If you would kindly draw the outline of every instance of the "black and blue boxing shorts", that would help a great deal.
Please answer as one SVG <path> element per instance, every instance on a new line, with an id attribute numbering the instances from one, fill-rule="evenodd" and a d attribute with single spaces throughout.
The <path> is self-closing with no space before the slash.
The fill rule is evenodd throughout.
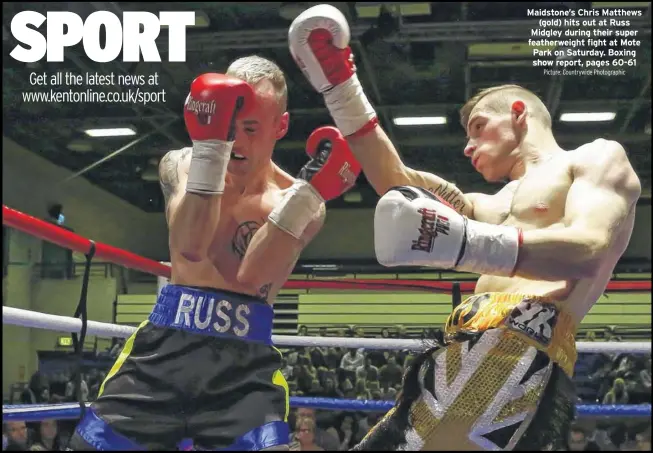
<path id="1" fill-rule="evenodd" d="M 273 311 L 263 300 L 241 294 L 173 285 L 164 287 L 150 316 L 126 342 L 124 348 L 100 388 L 99 395 L 77 427 L 69 447 L 74 450 L 176 450 L 183 439 L 192 439 L 195 449 L 232 451 L 259 450 L 287 444 L 290 438 L 287 420 L 289 409 L 288 385 L 281 373 L 281 354 L 271 343 Z"/>

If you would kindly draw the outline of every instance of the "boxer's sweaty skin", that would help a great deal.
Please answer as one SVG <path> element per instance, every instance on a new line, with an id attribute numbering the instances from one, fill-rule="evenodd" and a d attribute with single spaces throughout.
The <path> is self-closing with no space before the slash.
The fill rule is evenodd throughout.
<path id="1" fill-rule="evenodd" d="M 170 237 L 169 241 L 173 284 L 221 289 L 263 298 L 272 304 L 276 295 L 289 276 L 302 250 L 321 228 L 325 215 L 324 207 L 308 226 L 299 241 L 267 221 L 268 215 L 282 199 L 284 193 L 293 183 L 295 179 L 275 165 L 270 159 L 273 143 L 285 134 L 283 122 L 271 119 L 279 116 L 278 98 L 267 81 L 263 80 L 254 86 L 257 98 L 257 108 L 251 116 L 238 122 L 233 153 L 244 153 L 245 160 L 238 160 L 233 157 L 228 166 L 224 193 L 219 195 L 197 195 L 185 191 L 191 157 L 191 147 L 166 153 L 159 167 L 161 184 L 167 202 L 166 211 Z M 266 155 L 256 144 L 269 149 Z"/>
<path id="2" fill-rule="evenodd" d="M 286 189 L 292 185 L 294 179 L 274 164 L 270 163 L 270 174 L 263 182 L 247 188 L 241 194 L 242 188 L 230 183 L 230 177 L 228 173 L 225 191 L 221 196 L 220 215 L 213 237 L 205 258 L 197 262 L 186 259 L 179 251 L 171 248 L 171 260 L 173 271 L 172 284 L 217 288 L 260 297 L 272 304 L 276 295 L 291 273 L 300 251 L 287 248 L 285 254 L 292 253 L 292 256 L 277 256 L 273 253 L 268 253 L 265 259 L 284 267 L 285 271 L 278 273 L 281 277 L 259 284 L 253 285 L 240 281 L 238 274 L 243 260 L 255 237 L 273 234 L 278 235 L 280 240 L 289 241 L 294 239 L 267 222 L 267 217 L 276 204 L 280 202 Z M 175 189 L 177 193 L 184 190 L 190 162 L 190 153 L 187 153 L 179 163 L 179 183 Z M 303 238 L 304 246 L 319 231 L 323 220 L 323 215 L 308 227 Z"/>
<path id="3" fill-rule="evenodd" d="M 562 302 L 569 301 L 568 310 L 578 324 L 603 293 L 617 262 L 627 247 L 634 224 L 636 202 L 641 192 L 639 180 L 631 166 L 624 150 L 618 143 L 601 139 L 584 145 L 573 151 L 533 151 L 525 170 L 496 194 L 463 193 L 452 184 L 435 175 L 406 167 L 383 130 L 378 127 L 366 135 L 348 138 L 352 151 L 361 164 L 366 177 L 381 196 L 392 186 L 409 185 L 422 187 L 442 196 L 461 214 L 482 222 L 520 227 L 524 232 L 524 240 L 514 277 L 480 276 L 474 292 L 509 292 L 546 296 Z"/>
<path id="4" fill-rule="evenodd" d="M 556 300 L 569 301 L 568 309 L 578 324 L 604 292 L 617 262 L 624 252 L 629 242 L 635 220 L 635 205 L 639 190 L 628 186 L 637 185 L 633 181 L 627 182 L 635 174 L 625 158 L 621 163 L 618 155 L 626 156 L 619 144 L 600 139 L 569 152 L 557 154 L 549 160 L 531 168 L 520 180 L 512 182 L 494 196 L 473 195 L 474 219 L 490 223 L 517 226 L 525 232 L 536 230 L 551 230 L 565 228 L 578 211 L 583 210 L 585 204 L 591 204 L 597 193 L 605 189 L 589 183 L 582 183 L 585 173 L 590 173 L 601 155 L 612 154 L 616 155 L 613 161 L 615 175 L 616 179 L 624 181 L 620 191 L 623 196 L 622 202 L 616 199 L 614 204 L 606 204 L 600 216 L 619 218 L 619 222 L 615 224 L 613 236 L 605 251 L 582 272 L 588 276 L 581 278 L 544 281 L 540 279 L 530 279 L 523 276 L 506 277 L 492 276 L 481 276 L 477 283 L 476 292 L 509 292 L 549 296 Z M 562 247 L 551 248 L 551 256 L 565 256 L 573 263 L 573 249 Z M 593 234 L 592 223 L 602 223 L 603 219 L 588 215 L 584 222 L 587 226 L 587 235 Z M 555 264 L 541 259 L 542 270 Z M 619 193 L 615 193 L 615 198 L 621 198 Z"/>

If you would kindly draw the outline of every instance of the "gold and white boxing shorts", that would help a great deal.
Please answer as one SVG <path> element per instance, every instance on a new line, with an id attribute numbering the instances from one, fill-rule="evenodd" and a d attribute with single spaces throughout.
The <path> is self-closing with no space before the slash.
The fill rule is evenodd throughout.
<path id="1" fill-rule="evenodd" d="M 368 434 L 354 450 L 416 451 L 421 450 L 463 450 L 467 451 L 538 450 L 556 449 L 564 444 L 574 413 L 574 399 L 571 379 L 577 355 L 575 344 L 575 323 L 560 303 L 543 298 L 519 294 L 485 293 L 469 297 L 452 312 L 445 325 L 445 342 L 430 349 L 418 356 L 404 375 L 403 388 L 395 406 Z"/>

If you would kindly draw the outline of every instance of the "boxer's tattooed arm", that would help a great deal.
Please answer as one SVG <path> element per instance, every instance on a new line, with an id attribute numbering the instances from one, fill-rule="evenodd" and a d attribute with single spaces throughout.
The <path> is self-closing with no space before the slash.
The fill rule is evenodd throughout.
<path id="1" fill-rule="evenodd" d="M 188 147 L 182 149 L 170 151 L 164 155 L 159 164 L 159 180 L 161 189 L 164 196 L 165 204 L 167 205 L 170 198 L 175 191 L 179 183 L 179 178 L 178 169 L 179 163 L 191 153 L 192 148 Z"/>
<path id="2" fill-rule="evenodd" d="M 241 261 L 243 259 L 248 247 L 257 231 L 261 228 L 262 224 L 255 221 L 247 221 L 239 224 L 232 239 L 232 250 L 236 256 L 238 256 Z"/>
<path id="3" fill-rule="evenodd" d="M 440 197 L 449 203 L 457 211 L 463 213 L 466 207 L 466 205 L 463 196 L 459 189 L 455 186 L 445 181 L 444 180 L 441 184 L 433 186 L 428 187 L 427 190 L 436 195 Z"/>

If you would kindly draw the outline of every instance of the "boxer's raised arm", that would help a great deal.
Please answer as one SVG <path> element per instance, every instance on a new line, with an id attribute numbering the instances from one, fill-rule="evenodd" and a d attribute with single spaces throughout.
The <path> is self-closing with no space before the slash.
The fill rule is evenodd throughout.
<path id="1" fill-rule="evenodd" d="M 573 171 L 573 181 L 568 194 L 565 209 L 564 227 L 558 228 L 532 230 L 523 232 L 523 242 L 519 252 L 515 274 L 527 278 L 550 280 L 590 277 L 599 270 L 598 264 L 613 242 L 616 235 L 623 232 L 624 228 L 633 228 L 626 224 L 633 209 L 641 193 L 641 187 L 639 179 L 632 167 L 622 146 L 612 141 L 605 141 L 604 147 L 590 147 L 579 158 L 580 163 L 575 165 Z"/>
<path id="2" fill-rule="evenodd" d="M 303 248 L 321 228 L 325 215 L 325 202 L 338 197 L 351 188 L 360 172 L 360 166 L 355 160 L 345 140 L 338 130 L 332 127 L 322 127 L 314 131 L 308 138 L 306 150 L 311 159 L 300 171 L 298 177 L 290 188 L 286 190 L 283 199 L 271 212 L 266 223 L 255 235 L 239 268 L 238 279 L 241 283 L 254 284 L 257 288 L 268 283 L 286 279 Z"/>
<path id="3" fill-rule="evenodd" d="M 414 186 L 423 188 L 433 193 L 446 201 L 458 212 L 470 218 L 474 218 L 473 213 L 473 200 L 474 194 L 465 194 L 453 184 L 434 174 L 422 171 L 418 171 L 408 167 L 403 163 L 396 149 L 382 128 L 378 125 L 366 135 L 346 137 L 354 155 L 360 163 L 367 179 L 379 195 L 384 195 L 391 187 L 400 186 Z"/>
<path id="4" fill-rule="evenodd" d="M 165 212 L 169 230 L 169 245 L 171 254 L 179 254 L 192 261 L 198 261 L 206 252 L 213 238 L 219 219 L 221 200 L 221 194 L 205 195 L 187 192 L 186 186 L 192 148 L 188 147 L 183 149 L 170 151 L 161 160 L 159 166 L 159 176 L 160 184 L 165 200 Z"/>
<path id="5" fill-rule="evenodd" d="M 171 253 L 180 253 L 187 261 L 198 262 L 208 257 L 208 251 L 218 225 L 221 200 L 221 196 L 224 191 L 226 174 L 235 138 L 236 121 L 255 106 L 255 97 L 253 88 L 244 81 L 234 77 L 215 73 L 208 73 L 198 76 L 192 83 L 184 108 L 184 118 L 187 131 L 193 143 L 185 172 L 183 184 L 177 184 L 176 190 L 167 207 L 167 215 L 169 227 L 169 245 Z"/>
<path id="6" fill-rule="evenodd" d="M 324 222 L 326 212 L 323 204 L 317 215 L 304 231 L 300 238 L 298 239 L 277 227 L 271 222 L 266 222 L 254 235 L 249 245 L 239 268 L 237 278 L 240 283 L 256 288 L 266 288 L 271 284 L 285 282 L 292 271 L 302 251 L 310 242 L 320 230 Z"/>
<path id="7" fill-rule="evenodd" d="M 404 165 L 394 146 L 379 125 L 375 110 L 367 98 L 357 75 L 349 43 L 351 33 L 345 16 L 334 6 L 323 4 L 308 8 L 294 20 L 289 29 L 289 46 L 291 54 L 306 77 L 316 90 L 324 95 L 325 103 L 337 127 L 347 139 L 368 180 L 381 197 L 392 187 L 408 185 L 424 188 L 446 200 L 460 213 L 468 217 L 473 218 L 472 196 L 463 194 L 454 185 L 433 174 L 414 170 Z"/>

